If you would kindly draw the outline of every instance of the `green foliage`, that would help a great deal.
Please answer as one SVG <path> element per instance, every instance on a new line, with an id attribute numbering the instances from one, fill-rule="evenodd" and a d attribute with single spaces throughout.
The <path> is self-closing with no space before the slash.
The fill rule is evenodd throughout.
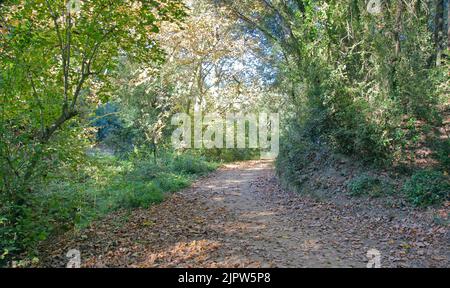
<path id="1" fill-rule="evenodd" d="M 449 158 L 450 152 L 450 139 L 439 139 L 434 141 L 433 145 L 434 153 L 434 158 L 440 163 L 441 167 L 448 170 L 450 166 L 450 156 Z"/>
<path id="2" fill-rule="evenodd" d="M 260 149 L 240 149 L 234 148 L 236 149 L 211 149 L 203 150 L 199 153 L 208 159 L 211 159 L 216 161 L 229 162 L 239 161 L 250 160 L 260 159 Z"/>
<path id="3" fill-rule="evenodd" d="M 171 165 L 174 170 L 182 173 L 191 174 L 203 174 L 211 171 L 215 169 L 216 165 L 212 164 L 208 164 L 205 160 L 192 155 L 187 154 L 183 154 L 176 157 L 173 161 L 172 165 Z"/>
<path id="4" fill-rule="evenodd" d="M 161 1 L 80 1 L 79 10 L 71 10 L 63 0 L 51 1 L 39 0 L 35 1 L 9 0 L 0 4 L 0 206 L 0 258 L 9 257 L 23 251 L 33 251 L 37 242 L 43 240 L 56 229 L 63 229 L 93 218 L 110 207 L 102 204 L 121 207 L 113 203 L 133 203 L 125 206 L 146 205 L 160 200 L 164 190 L 156 184 L 138 183 L 133 187 L 121 187 L 124 201 L 102 201 L 112 196 L 107 190 L 108 183 L 129 169 L 130 163 L 122 163 L 109 159 L 90 159 L 87 154 L 94 138 L 95 129 L 91 127 L 94 111 L 100 103 L 105 103 L 114 91 L 122 56 L 133 60 L 145 68 L 152 67 L 156 69 L 164 60 L 165 54 L 158 44 L 157 37 L 162 23 L 179 23 L 186 16 L 185 7 L 181 0 Z M 166 183 L 164 188 L 182 187 L 178 184 L 171 187 Z M 124 149 L 128 145 L 118 145 L 117 150 Z M 108 121 L 117 126 L 117 121 Z M 119 137 L 126 138 L 126 132 Z"/>
<path id="5" fill-rule="evenodd" d="M 429 63 L 435 51 L 428 25 L 431 17 L 424 3 L 418 3 L 414 9 L 408 9 L 399 1 L 387 3 L 379 17 L 369 14 L 363 1 L 346 0 L 329 2 L 306 2 L 303 13 L 296 13 L 299 6 L 285 12 L 290 14 L 281 16 L 280 24 L 287 22 L 296 24 L 286 27 L 297 37 L 289 37 L 293 41 L 288 44 L 296 49 L 287 49 L 280 45 L 295 61 L 286 63 L 280 77 L 284 77 L 280 84 L 285 86 L 292 80 L 295 89 L 285 93 L 294 93 L 291 102 L 293 115 L 290 122 L 303 124 L 296 128 L 298 133 L 311 138 L 312 142 L 320 141 L 325 142 L 333 149 L 356 157 L 370 163 L 386 164 L 402 158 L 403 148 L 414 141 L 414 137 L 409 138 L 401 133 L 404 128 L 405 119 L 419 119 L 427 121 L 434 121 L 438 113 L 438 108 L 448 101 L 441 98 L 446 92 L 439 88 L 446 81 L 442 78 L 449 67 L 435 67 Z M 268 33 L 273 32 L 271 27 L 267 27 Z M 401 28 L 401 36 L 396 32 Z M 394 18 L 399 14 L 403 18 Z"/>
<path id="6" fill-rule="evenodd" d="M 371 197 L 379 197 L 384 195 L 388 195 L 393 193 L 393 188 L 391 184 L 387 180 L 374 176 L 367 174 L 363 174 L 353 178 L 347 185 L 348 190 L 352 196 L 360 196 L 367 195 Z"/>
<path id="7" fill-rule="evenodd" d="M 175 192 L 181 189 L 188 187 L 190 183 L 190 178 L 185 175 L 181 175 L 173 173 L 161 173 L 158 178 L 157 177 L 154 181 L 155 184 L 160 190 L 168 192 Z M 204 165 L 208 166 L 209 164 L 205 162 Z"/>
<path id="8" fill-rule="evenodd" d="M 281 70 L 277 80 L 278 88 L 286 94 L 285 123 L 277 166 L 278 173 L 289 183 L 302 184 L 302 169 L 310 153 L 322 149 L 345 154 L 367 165 L 387 167 L 414 160 L 414 149 L 423 144 L 432 150 L 441 167 L 448 167 L 448 141 L 436 137 L 425 144 L 421 143 L 433 128 L 441 125 L 442 112 L 449 102 L 448 91 L 448 58 L 440 65 L 436 65 L 436 44 L 430 23 L 436 15 L 435 7 L 428 7 L 424 1 L 418 1 L 412 6 L 406 5 L 404 1 L 387 1 L 379 15 L 373 15 L 367 12 L 366 1 L 345 0 L 341 1 L 303 1 L 302 7 L 293 4 L 287 9 L 281 2 L 272 4 L 284 13 L 278 14 L 264 8 L 264 1 L 253 1 L 261 10 L 252 15 L 242 8 L 251 4 L 234 4 L 235 8 L 260 27 L 260 32 L 276 43 L 273 48 L 281 50 L 287 61 L 277 63 Z M 366 175 L 353 180 L 349 185 L 352 194 L 374 196 L 386 192 L 382 179 L 370 179 Z M 286 34 L 267 23 L 276 23 L 285 28 Z M 262 17 L 266 21 L 260 21 L 257 17 Z"/>
<path id="9" fill-rule="evenodd" d="M 411 203 L 417 206 L 428 206 L 442 203 L 442 201 L 450 200 L 450 180 L 448 176 L 443 173 L 438 171 L 428 170 L 423 170 L 416 173 L 404 184 L 403 191 L 408 198 Z"/>
<path id="10" fill-rule="evenodd" d="M 280 153 L 276 162 L 276 168 L 278 173 L 284 182 L 297 188 L 303 184 L 301 176 L 303 168 L 309 163 L 309 155 L 314 152 L 314 147 L 303 135 L 298 133 L 299 130 L 295 129 L 299 126 L 291 125 L 280 140 Z"/>
<path id="11" fill-rule="evenodd" d="M 37 253 L 37 245 L 43 240 L 56 233 L 71 229 L 84 227 L 92 221 L 112 211 L 119 209 L 145 208 L 164 200 L 167 194 L 188 187 L 194 178 L 217 168 L 217 164 L 208 162 L 193 155 L 182 155 L 162 154 L 156 163 L 152 157 L 143 157 L 146 153 L 141 152 L 139 157 L 123 160 L 97 152 L 85 164 L 79 165 L 76 173 L 67 167 L 49 171 L 45 182 L 36 185 L 34 193 L 28 199 L 27 206 L 8 207 L 13 202 L 3 203 L 4 210 L 0 210 L 0 250 L 3 255 L 0 260 L 0 264 L 20 252 L 26 251 L 32 255 Z M 16 211 L 21 208 L 20 219 L 11 220 L 12 215 L 4 212 L 11 211 Z"/>
<path id="12" fill-rule="evenodd" d="M 162 202 L 164 198 L 164 194 L 162 192 L 155 184 L 151 182 L 147 183 L 143 182 L 133 182 L 133 186 L 127 183 L 111 187 L 121 192 L 117 194 L 117 199 L 113 200 L 116 202 L 116 207 L 127 208 L 148 208 L 152 204 Z"/>
<path id="13" fill-rule="evenodd" d="M 371 163 L 387 165 L 409 158 L 411 148 L 419 143 L 426 127 L 441 122 L 439 110 L 448 103 L 448 65 L 444 56 L 438 66 L 437 44 L 430 24 L 437 12 L 423 0 L 407 6 L 404 1 L 386 1 L 381 15 L 366 13 L 366 1 L 345 0 L 339 1 L 221 1 L 246 21 L 234 21 L 225 7 L 209 1 L 194 1 L 191 11 L 202 11 L 181 28 L 179 24 L 187 14 L 183 0 L 121 1 L 99 0 L 80 1 L 79 11 L 68 9 L 66 0 L 46 1 L 5 0 L 0 6 L 0 263 L 25 251 L 34 253 L 38 243 L 56 232 L 81 227 L 111 211 L 124 208 L 146 207 L 164 200 L 166 194 L 187 187 L 194 177 L 213 171 L 218 165 L 205 159 L 229 161 L 259 158 L 259 151 L 250 149 L 204 150 L 177 155 L 165 152 L 170 138 L 169 117 L 178 112 L 191 112 L 199 106 L 208 112 L 253 111 L 262 107 L 274 113 L 281 105 L 284 128 L 276 169 L 284 179 L 297 186 L 302 184 L 301 172 L 316 151 L 331 149 Z M 437 172 L 424 171 L 416 174 L 405 184 L 404 191 L 415 205 L 431 205 L 448 198 L 448 178 Z M 390 192 L 390 185 L 382 179 L 363 175 L 351 180 L 348 187 L 352 195 L 378 196 Z M 449 142 L 436 136 L 431 146 L 435 157 L 444 169 L 449 163 Z M 252 65 L 246 69 L 236 69 L 245 61 Z M 244 22 L 249 29 L 239 29 Z M 166 52 L 170 56 L 165 66 Z"/>
<path id="14" fill-rule="evenodd" d="M 11 254 L 12 253 L 14 254 L 18 249 L 18 248 L 15 242 L 16 233 L 15 232 L 15 228 L 11 225 L 11 221 L 9 219 L 2 215 L 0 215 L 0 234 L 2 237 L 0 243 L 0 267 L 4 265 L 2 265 Z"/>

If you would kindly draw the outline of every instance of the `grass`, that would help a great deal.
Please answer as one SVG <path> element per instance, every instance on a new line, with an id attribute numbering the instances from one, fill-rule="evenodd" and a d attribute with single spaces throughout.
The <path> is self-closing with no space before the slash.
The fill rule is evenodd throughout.
<path id="1" fill-rule="evenodd" d="M 89 223 L 93 215 L 103 215 L 112 211 L 120 209 L 141 208 L 147 208 L 152 205 L 162 202 L 168 194 L 178 191 L 189 186 L 195 178 L 208 173 L 216 169 L 218 165 L 192 155 L 165 155 L 155 163 L 153 159 L 128 161 L 115 159 L 110 157 L 100 159 L 102 166 L 97 172 L 98 177 L 92 182 L 88 184 L 85 210 L 82 216 L 83 220 L 79 224 Z"/>
<path id="2" fill-rule="evenodd" d="M 100 218 L 113 211 L 120 209 L 147 208 L 152 205 L 162 202 L 169 194 L 187 187 L 198 177 L 214 170 L 218 167 L 218 163 L 211 163 L 200 157 L 192 155 L 176 155 L 168 154 L 163 156 L 155 163 L 153 159 L 139 160 L 121 160 L 113 156 L 105 155 L 98 155 L 90 156 L 88 163 L 81 164 L 76 171 L 62 169 L 56 172 L 50 172 L 45 183 L 37 187 L 30 206 L 16 231 L 20 231 L 18 236 L 22 245 L 28 250 L 28 254 L 32 256 L 37 254 L 37 244 L 52 235 L 72 229 L 82 229 L 88 226 L 92 221 Z M 14 251 L 9 248 L 9 253 Z"/>

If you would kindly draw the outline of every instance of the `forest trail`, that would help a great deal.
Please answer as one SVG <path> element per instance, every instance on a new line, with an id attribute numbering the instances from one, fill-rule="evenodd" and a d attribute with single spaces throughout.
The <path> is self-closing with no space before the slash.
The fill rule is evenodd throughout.
<path id="1" fill-rule="evenodd" d="M 366 267 L 368 261 L 367 252 L 371 249 L 378 249 L 381 254 L 381 264 L 385 267 L 413 267 L 432 266 L 445 267 L 449 265 L 449 249 L 448 234 L 445 229 L 434 228 L 425 220 L 418 220 L 416 214 L 412 213 L 398 219 L 391 215 L 380 214 L 375 216 L 360 208 L 356 209 L 351 205 L 341 205 L 286 191 L 281 188 L 274 173 L 273 163 L 269 161 L 250 161 L 225 165 L 208 176 L 200 179 L 189 188 L 172 195 L 163 203 L 150 208 L 112 214 L 79 235 L 66 237 L 53 245 L 43 264 L 47 266 L 64 266 L 64 252 L 74 248 L 81 250 L 82 266 L 89 267 L 306 267 Z"/>

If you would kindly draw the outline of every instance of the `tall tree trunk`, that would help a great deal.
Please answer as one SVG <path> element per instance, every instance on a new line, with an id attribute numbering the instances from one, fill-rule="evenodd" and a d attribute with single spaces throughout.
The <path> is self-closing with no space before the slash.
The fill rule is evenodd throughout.
<path id="1" fill-rule="evenodd" d="M 448 39 L 447 43 L 449 52 L 450 50 L 450 2 L 449 0 L 447 7 L 448 12 L 447 19 L 447 30 L 448 30 L 447 32 Z"/>
<path id="2" fill-rule="evenodd" d="M 398 5 L 396 15 L 394 31 L 395 51 L 395 57 L 397 58 L 399 55 L 401 51 L 401 35 L 403 28 L 402 19 L 404 7 L 404 3 L 403 0 L 398 0 Z"/>
<path id="3" fill-rule="evenodd" d="M 391 69 L 389 78 L 388 82 L 390 85 L 392 95 L 397 95 L 397 67 L 401 51 L 401 35 L 403 32 L 403 25 L 402 20 L 403 16 L 404 4 L 403 0 L 397 0 L 396 2 L 397 4 L 394 22 L 393 31 L 394 50 L 394 54 L 391 61 Z M 390 5 L 389 2 L 386 4 Z"/>
<path id="4" fill-rule="evenodd" d="M 444 31 L 445 27 L 444 22 L 444 0 L 436 0 L 435 24 L 434 37 L 435 46 L 436 50 L 436 66 L 440 66 L 441 64 L 444 42 Z"/>

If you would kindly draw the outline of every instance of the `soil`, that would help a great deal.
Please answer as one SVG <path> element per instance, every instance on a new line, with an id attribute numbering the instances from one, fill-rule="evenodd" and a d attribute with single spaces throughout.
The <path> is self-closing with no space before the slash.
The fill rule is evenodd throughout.
<path id="1" fill-rule="evenodd" d="M 366 267 L 369 260 L 367 253 L 372 249 L 379 250 L 381 267 L 449 267 L 450 240 L 448 226 L 436 220 L 436 215 L 448 217 L 449 205 L 440 209 L 418 210 L 406 207 L 387 207 L 379 201 L 348 197 L 343 194 L 339 197 L 321 198 L 296 193 L 283 188 L 275 174 L 272 161 L 249 161 L 225 165 L 215 172 L 197 181 L 189 188 L 169 196 L 166 201 L 149 209 L 142 209 L 113 213 L 82 231 L 68 233 L 46 243 L 41 250 L 40 265 L 47 267 L 65 267 L 67 262 L 66 253 L 73 248 L 81 251 L 81 267 Z"/>

